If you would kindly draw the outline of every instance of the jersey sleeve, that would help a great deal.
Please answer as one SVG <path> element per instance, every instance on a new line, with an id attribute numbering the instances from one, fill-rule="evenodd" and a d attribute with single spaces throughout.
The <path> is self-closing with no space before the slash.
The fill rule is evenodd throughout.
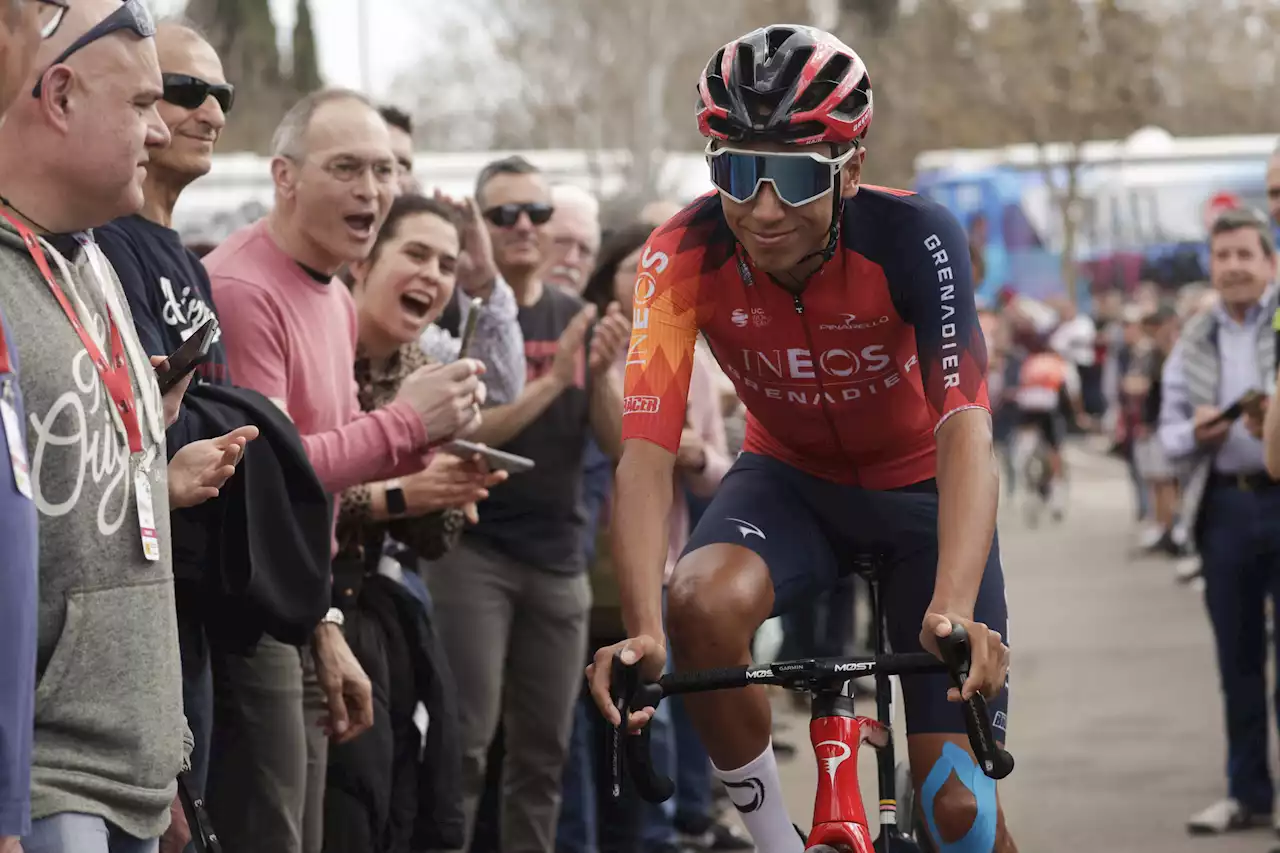
<path id="1" fill-rule="evenodd" d="M 700 277 L 695 259 L 678 253 L 680 229 L 659 229 L 645 246 L 637 270 L 633 301 L 633 326 L 626 358 L 622 425 L 622 439 L 643 438 L 672 452 L 677 452 L 686 419 L 686 410 L 697 335 L 697 290 Z"/>
<path id="2" fill-rule="evenodd" d="M 912 220 L 902 228 L 895 274 L 898 280 L 890 283 L 906 320 L 914 327 L 921 379 L 928 404 L 938 426 L 955 412 L 968 408 L 990 409 L 986 379 L 988 362 L 986 347 L 977 313 L 967 237 L 957 220 L 942 206 L 922 200 Z"/>

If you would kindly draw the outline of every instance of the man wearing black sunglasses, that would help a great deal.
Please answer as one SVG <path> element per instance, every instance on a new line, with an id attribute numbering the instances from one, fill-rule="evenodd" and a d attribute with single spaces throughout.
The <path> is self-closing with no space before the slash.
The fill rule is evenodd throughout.
<path id="1" fill-rule="evenodd" d="M 96 230 L 97 241 L 115 269 L 125 291 L 138 335 L 148 355 L 166 357 L 216 314 L 208 275 L 199 258 L 185 246 L 178 232 L 172 228 L 173 210 L 184 188 L 211 170 L 213 151 L 232 101 L 233 88 L 225 82 L 219 55 L 197 31 L 183 22 L 167 21 L 158 25 L 155 40 L 165 92 L 156 109 L 171 135 L 169 146 L 152 154 L 143 186 L 145 200 L 142 210 Z M 198 569 L 180 563 L 175 568 L 180 631 L 183 653 L 184 709 L 195 740 L 188 783 L 195 795 L 203 797 L 212 727 L 212 694 L 204 626 L 191 602 L 198 599 Z M 226 356 L 219 329 L 205 359 L 197 369 L 195 381 L 229 385 Z M 166 432 L 169 453 L 195 440 L 214 437 L 197 433 L 191 418 L 183 418 Z M 195 517 L 181 513 L 174 516 L 175 530 L 180 537 Z"/>
<path id="2" fill-rule="evenodd" d="M 619 448 L 621 398 L 610 371 L 625 344 L 627 324 L 616 304 L 587 334 L 597 311 L 578 297 L 542 280 L 551 242 L 545 226 L 552 212 L 549 184 L 536 167 L 518 156 L 493 162 L 480 172 L 475 196 L 493 241 L 495 266 L 516 295 L 525 350 L 527 384 L 514 402 L 489 408 L 472 438 L 536 460 L 536 468 L 512 478 L 489 497 L 479 523 L 466 531 L 460 544 L 431 567 L 428 578 L 445 652 L 451 662 L 461 702 L 464 802 L 469 835 L 498 821 L 504 850 L 554 851 L 560 790 L 574 704 L 581 688 L 579 661 L 586 642 L 590 591 L 582 546 L 584 521 L 579 514 L 584 452 L 589 435 L 612 456 Z M 501 818 L 492 819 L 480 813 L 490 743 L 500 718 L 505 726 Z M 505 639 L 476 666 L 476 636 Z"/>

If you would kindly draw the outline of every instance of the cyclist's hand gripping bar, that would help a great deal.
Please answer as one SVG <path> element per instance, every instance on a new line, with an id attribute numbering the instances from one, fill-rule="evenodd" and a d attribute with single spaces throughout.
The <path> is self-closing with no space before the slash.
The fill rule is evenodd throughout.
<path id="1" fill-rule="evenodd" d="M 626 666 L 615 654 L 611 674 L 611 698 L 623 724 L 609 730 L 605 758 L 609 776 L 609 795 L 616 801 L 622 796 L 623 778 L 629 775 L 639 796 L 655 804 L 669 799 L 675 791 L 673 782 L 655 772 L 649 752 L 650 735 L 647 727 L 636 735 L 626 732 L 631 711 L 647 707 L 657 707 L 665 695 L 740 688 L 752 684 L 775 684 L 791 687 L 836 683 L 877 671 L 900 674 L 941 671 L 945 666 L 926 652 L 883 655 L 865 659 L 827 659 L 784 662 L 752 667 L 744 666 L 666 675 L 656 684 L 641 684 L 639 665 Z M 987 776 L 999 780 L 1009 775 L 1015 763 L 1011 755 L 996 744 L 991 728 L 986 699 L 977 693 L 963 704 L 970 746 Z M 967 633 L 959 626 L 954 626 L 951 636 L 939 639 L 940 652 L 955 686 L 960 689 L 969 675 L 970 655 Z"/>
<path id="2" fill-rule="evenodd" d="M 993 735 L 986 698 L 980 693 L 976 693 L 963 703 L 965 722 L 969 741 L 980 766 L 988 777 L 999 780 L 1009 775 L 1015 764 L 1010 753 L 997 745 Z M 970 668 L 970 647 L 965 629 L 954 623 L 949 637 L 938 638 L 939 649 L 956 688 L 961 690 L 968 677 Z"/>
<path id="3" fill-rule="evenodd" d="M 629 775 L 638 794 L 647 802 L 660 803 L 671 798 L 675 789 L 674 782 L 654 771 L 650 751 L 650 730 L 648 725 L 635 735 L 628 732 L 629 716 L 632 711 L 646 707 L 657 707 L 663 695 L 660 684 L 640 684 L 640 666 L 623 664 L 618 653 L 614 655 L 611 673 L 611 698 L 620 715 L 621 725 L 609 729 L 607 737 L 606 761 L 609 775 L 609 797 L 616 802 L 621 798 L 625 776 Z"/>

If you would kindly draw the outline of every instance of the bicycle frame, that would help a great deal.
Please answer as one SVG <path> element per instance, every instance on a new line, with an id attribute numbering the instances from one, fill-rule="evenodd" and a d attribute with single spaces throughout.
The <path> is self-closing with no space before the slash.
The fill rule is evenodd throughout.
<path id="1" fill-rule="evenodd" d="M 911 848 L 898 830 L 891 723 L 891 675 L 948 671 L 954 686 L 961 686 L 969 674 L 968 638 L 961 626 L 955 626 L 950 637 L 938 640 L 945 664 L 927 652 L 876 655 L 872 657 L 812 659 L 664 675 L 658 683 L 640 684 L 639 667 L 624 665 L 616 655 L 613 661 L 611 695 L 623 724 L 611 729 L 606 748 L 610 780 L 607 795 L 616 800 L 622 796 L 622 777 L 629 774 L 640 797 L 656 804 L 672 797 L 674 784 L 654 771 L 649 750 L 649 728 L 632 737 L 625 729 L 632 710 L 657 706 L 665 696 L 766 684 L 809 690 L 815 697 L 809 732 L 820 770 L 813 824 L 806 846 L 826 845 L 853 853 L 907 853 Z M 963 703 L 970 746 L 985 774 L 999 780 L 1013 771 L 1014 758 L 994 741 L 985 699 L 977 693 Z M 857 776 L 857 751 L 865 741 L 878 749 L 882 848 L 877 852 L 871 838 Z M 852 679 L 869 675 L 877 677 L 877 719 L 856 716 L 851 687 Z M 883 619 L 875 577 L 871 574 L 877 649 L 885 646 Z"/>
<path id="2" fill-rule="evenodd" d="M 890 853 L 906 845 L 897 824 L 896 760 L 892 734 L 892 686 L 889 675 L 879 669 L 875 672 L 877 719 L 857 716 L 849 682 L 836 688 L 815 691 L 810 724 L 810 739 L 818 765 L 818 782 L 812 824 L 806 846 L 825 845 L 858 853 L 876 853 L 862 800 L 857 763 L 859 747 L 865 743 L 877 750 L 881 853 Z M 887 648 L 886 628 L 881 602 L 878 576 L 873 572 L 863 574 L 869 585 L 875 653 L 882 656 Z"/>

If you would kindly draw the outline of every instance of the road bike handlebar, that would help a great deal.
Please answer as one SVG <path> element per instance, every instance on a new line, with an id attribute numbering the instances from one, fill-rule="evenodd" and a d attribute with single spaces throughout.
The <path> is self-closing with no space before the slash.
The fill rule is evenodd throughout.
<path id="1" fill-rule="evenodd" d="M 967 634 L 961 626 L 955 624 L 949 637 L 938 639 L 943 661 L 926 652 L 843 658 L 809 659 L 663 675 L 657 683 L 641 683 L 638 664 L 627 666 L 615 655 L 612 668 L 611 697 L 622 723 L 610 731 L 607 741 L 607 764 L 610 776 L 610 796 L 615 800 L 621 798 L 624 774 L 630 776 L 638 794 L 647 801 L 657 803 L 668 800 L 674 792 L 674 783 L 654 769 L 650 752 L 650 736 L 648 726 L 635 734 L 627 734 L 627 722 L 632 712 L 647 707 L 657 707 L 663 698 L 673 695 L 739 688 L 755 683 L 816 690 L 852 679 L 881 673 L 888 675 L 947 672 L 958 690 L 969 676 L 970 652 Z M 963 703 L 969 743 L 985 774 L 996 780 L 1007 777 L 1015 765 L 1011 753 L 997 745 L 992 731 L 986 699 L 977 693 Z"/>

